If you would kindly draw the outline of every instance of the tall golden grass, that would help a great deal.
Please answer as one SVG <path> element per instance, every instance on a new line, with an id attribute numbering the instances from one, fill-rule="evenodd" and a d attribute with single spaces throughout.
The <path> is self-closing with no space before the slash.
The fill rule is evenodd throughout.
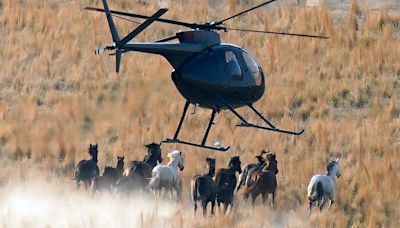
<path id="1" fill-rule="evenodd" d="M 226 166 L 231 155 L 239 155 L 244 164 L 253 161 L 253 157 L 260 149 L 269 149 L 276 154 L 279 162 L 278 193 L 274 210 L 259 206 L 254 210 L 240 207 L 230 216 L 204 219 L 178 213 L 178 220 L 171 221 L 172 226 L 262 226 L 399 227 L 400 207 L 398 201 L 400 194 L 400 60 L 400 16 L 385 9 L 374 11 L 361 7 L 354 0 L 352 6 L 337 20 L 327 8 L 307 8 L 284 4 L 259 10 L 230 22 L 231 27 L 262 29 L 291 32 L 329 35 L 330 40 L 321 40 L 231 32 L 221 34 L 222 41 L 239 45 L 256 56 L 266 75 L 267 89 L 263 99 L 255 105 L 278 126 L 284 129 L 305 129 L 304 135 L 297 137 L 234 127 L 238 120 L 229 112 L 219 113 L 208 141 L 219 140 L 233 148 L 226 154 L 182 146 L 163 145 L 163 154 L 176 147 L 186 154 L 186 170 L 182 172 L 185 198 L 189 198 L 189 182 L 193 175 L 204 172 L 203 161 L 206 156 L 216 156 L 218 167 Z M 109 43 L 111 39 L 104 15 L 81 10 L 85 6 L 101 6 L 100 1 L 87 0 L 75 1 L 2 0 L 0 15 L 0 88 L 0 156 L 3 166 L 0 178 L 0 187 L 4 196 L 13 184 L 23 183 L 25 177 L 36 178 L 26 173 L 39 169 L 38 175 L 56 176 L 60 178 L 72 176 L 74 167 L 79 160 L 88 158 L 86 151 L 89 143 L 99 143 L 99 166 L 115 165 L 117 155 L 125 155 L 127 161 L 142 158 L 145 151 L 143 144 L 171 137 L 179 120 L 184 101 L 170 79 L 171 66 L 159 56 L 137 53 L 123 55 L 121 73 L 117 76 L 114 72 L 114 59 L 107 56 L 95 57 L 92 49 Z M 329 210 L 305 220 L 307 183 L 313 174 L 324 172 L 326 163 L 331 156 L 341 156 L 342 178 L 338 179 L 337 201 Z M 187 0 L 183 1 L 169 1 L 170 10 L 165 17 L 190 22 L 203 22 L 224 18 L 254 3 L 246 1 L 230 1 L 209 8 L 210 1 Z M 195 115 L 188 115 L 180 138 L 195 141 L 200 141 L 210 113 L 206 110 L 197 110 Z M 150 14 L 159 8 L 159 1 L 120 1 L 109 2 L 111 8 Z M 153 41 L 172 34 L 181 28 L 155 24 L 138 36 L 137 41 Z M 119 33 L 125 34 L 132 30 L 132 24 L 118 21 Z M 257 121 L 246 109 L 238 110 L 252 121 Z M 151 217 L 145 217 L 142 226 L 151 225 Z M 182 207 L 190 212 L 191 204 L 186 200 Z M 8 224 L 3 214 L 3 224 Z M 237 202 L 241 203 L 240 193 Z"/>

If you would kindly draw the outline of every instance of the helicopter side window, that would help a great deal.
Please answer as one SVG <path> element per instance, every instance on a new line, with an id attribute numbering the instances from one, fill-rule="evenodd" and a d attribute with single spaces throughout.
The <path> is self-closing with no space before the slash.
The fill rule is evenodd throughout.
<path id="1" fill-rule="evenodd" d="M 241 71 L 240 66 L 238 62 L 235 54 L 231 51 L 226 51 L 225 53 L 226 69 L 231 78 L 235 79 L 240 81 L 243 80 L 243 76 Z"/>
<path id="2" fill-rule="evenodd" d="M 262 80 L 260 75 L 260 71 L 259 67 L 257 63 L 254 59 L 254 58 L 249 55 L 248 53 L 244 52 L 243 53 L 243 58 L 251 75 L 255 82 L 258 87 L 261 83 L 261 79 Z"/>

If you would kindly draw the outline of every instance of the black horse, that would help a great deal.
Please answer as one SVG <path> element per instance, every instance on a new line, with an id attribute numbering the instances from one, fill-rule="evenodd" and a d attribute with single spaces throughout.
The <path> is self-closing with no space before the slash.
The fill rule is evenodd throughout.
<path id="1" fill-rule="evenodd" d="M 229 167 L 225 169 L 219 169 L 215 177 L 215 183 L 216 181 L 218 187 L 217 200 L 218 207 L 220 207 L 221 202 L 224 206 L 224 212 L 225 214 L 227 210 L 229 205 L 231 205 L 231 209 L 232 211 L 233 201 L 233 194 L 236 187 L 237 182 L 236 173 L 237 171 L 240 175 L 242 171 L 241 166 L 241 162 L 239 158 L 239 156 L 235 156 L 231 158 L 229 163 Z"/>
<path id="2" fill-rule="evenodd" d="M 191 187 L 192 197 L 194 204 L 194 214 L 197 210 L 197 201 L 201 201 L 203 210 L 203 216 L 205 216 L 207 212 L 207 206 L 210 201 L 211 203 L 211 213 L 213 216 L 215 205 L 216 195 L 218 191 L 217 185 L 214 181 L 213 178 L 215 174 L 215 159 L 206 157 L 206 161 L 208 166 L 208 173 L 204 175 L 197 175 L 192 178 Z"/>
<path id="3" fill-rule="evenodd" d="M 161 144 L 152 143 L 144 146 L 148 149 L 148 154 L 144 157 L 143 161 L 132 161 L 129 168 L 128 175 L 124 177 L 118 182 L 118 186 L 120 190 L 126 192 L 130 190 L 137 189 L 143 189 L 149 184 L 149 180 L 152 176 L 152 170 L 157 164 L 162 162 Z"/>
<path id="4" fill-rule="evenodd" d="M 122 178 L 124 169 L 124 156 L 120 157 L 121 156 L 117 156 L 117 164 L 116 168 L 106 166 L 104 170 L 103 176 L 99 176 L 95 178 L 94 179 L 92 185 L 92 192 L 94 193 L 98 190 L 107 190 L 111 191 L 116 185 L 119 179 Z"/>
<path id="5" fill-rule="evenodd" d="M 97 159 L 98 151 L 98 144 L 94 145 L 90 144 L 89 149 L 88 147 L 88 152 L 92 159 L 88 160 L 82 160 L 78 163 L 76 168 L 75 171 L 75 177 L 77 188 L 79 188 L 79 184 L 81 180 L 85 185 L 86 190 L 89 186 L 90 186 L 92 181 L 95 177 L 99 176 L 99 169 L 97 165 L 98 157 Z"/>

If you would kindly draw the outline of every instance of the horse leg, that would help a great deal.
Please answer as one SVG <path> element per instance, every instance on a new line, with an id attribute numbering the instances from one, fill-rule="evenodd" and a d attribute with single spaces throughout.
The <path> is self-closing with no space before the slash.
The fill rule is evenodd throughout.
<path id="1" fill-rule="evenodd" d="M 272 193 L 272 197 L 271 208 L 274 208 L 275 195 L 275 191 L 273 192 Z"/>
<path id="2" fill-rule="evenodd" d="M 252 206 L 254 210 L 255 205 L 255 201 L 258 195 L 256 192 L 252 192 L 251 194 L 252 202 Z"/>
<path id="3" fill-rule="evenodd" d="M 214 198 L 211 202 L 211 214 L 214 215 L 215 204 L 215 200 Z"/>
<path id="4" fill-rule="evenodd" d="M 319 206 L 320 211 L 322 211 L 323 208 L 326 202 L 325 198 L 322 198 L 321 202 Z"/>
<path id="5" fill-rule="evenodd" d="M 182 190 L 181 192 L 182 189 L 180 184 L 176 184 L 175 186 L 174 184 L 174 189 L 175 189 L 177 193 L 177 197 L 180 201 L 181 197 L 181 194 Z M 171 188 L 171 192 L 172 194 L 172 190 Z"/>
<path id="6" fill-rule="evenodd" d="M 197 202 L 198 201 L 194 200 L 194 216 L 196 213 L 197 209 L 198 205 L 197 207 Z"/>
<path id="7" fill-rule="evenodd" d="M 80 180 L 78 178 L 76 181 L 76 189 L 79 190 L 80 186 L 80 182 L 79 184 Z"/>
<path id="8" fill-rule="evenodd" d="M 334 200 L 330 200 L 329 203 L 329 209 L 331 207 L 334 202 Z"/>
<path id="9" fill-rule="evenodd" d="M 309 201 L 309 206 L 307 215 L 310 216 L 313 202 L 310 200 Z"/>
<path id="10" fill-rule="evenodd" d="M 223 211 L 225 215 L 229 205 L 228 203 L 224 203 L 223 206 L 224 206 L 223 210 L 225 211 Z"/>
<path id="11" fill-rule="evenodd" d="M 269 195 L 265 192 L 262 192 L 262 196 L 263 204 L 266 204 L 268 196 Z"/>
<path id="12" fill-rule="evenodd" d="M 207 206 L 208 202 L 206 201 L 202 201 L 203 215 L 203 217 L 205 217 L 207 213 Z"/>

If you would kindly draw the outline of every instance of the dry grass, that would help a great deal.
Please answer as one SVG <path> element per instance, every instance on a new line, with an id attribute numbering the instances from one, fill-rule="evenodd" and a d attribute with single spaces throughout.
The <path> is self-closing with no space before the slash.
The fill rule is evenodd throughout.
<path id="1" fill-rule="evenodd" d="M 306 129 L 304 135 L 296 137 L 233 127 L 238 121 L 228 112 L 219 114 L 209 140 L 221 139 L 232 147 L 228 155 L 179 146 L 186 153 L 187 169 L 182 173 L 186 200 L 175 207 L 179 211 L 162 218 L 156 215 L 142 216 L 137 226 L 155 226 L 159 225 L 208 227 L 233 226 L 255 227 L 260 226 L 399 227 L 400 209 L 398 202 L 400 195 L 400 53 L 400 16 L 391 15 L 388 10 L 370 11 L 359 6 L 354 2 L 341 23 L 335 23 L 330 11 L 326 9 L 310 9 L 288 5 L 277 6 L 256 12 L 231 22 L 232 27 L 238 27 L 318 34 L 328 34 L 332 39 L 325 41 L 230 32 L 221 34 L 223 41 L 241 45 L 257 57 L 266 74 L 267 90 L 264 98 L 255 105 L 278 126 L 285 129 Z M 138 53 L 124 55 L 120 76 L 114 74 L 114 60 L 106 56 L 94 58 L 93 49 L 111 42 L 104 15 L 82 11 L 83 6 L 100 6 L 99 1 L 88 0 L 74 1 L 2 0 L 0 6 L 0 49 L 0 156 L 3 166 L 0 176 L 0 192 L 3 200 L 11 197 L 15 184 L 37 183 L 36 176 L 46 176 L 43 181 L 47 189 L 62 185 L 62 191 L 57 188 L 49 193 L 49 198 L 61 191 L 67 205 L 73 200 L 100 207 L 89 199 L 82 199 L 64 178 L 72 175 L 75 162 L 87 157 L 86 151 L 89 143 L 99 142 L 99 166 L 115 164 L 117 155 L 123 155 L 130 160 L 141 158 L 144 152 L 143 144 L 171 137 L 178 122 L 184 102 L 171 81 L 169 63 L 160 57 Z M 258 206 L 253 213 L 248 206 L 240 207 L 232 216 L 193 220 L 189 200 L 189 179 L 195 174 L 203 171 L 203 159 L 208 155 L 216 156 L 218 167 L 225 166 L 230 156 L 239 154 L 244 163 L 252 161 L 254 154 L 263 148 L 267 148 L 276 153 L 279 163 L 277 207 L 274 211 Z M 339 190 L 336 204 L 328 211 L 305 220 L 306 188 L 311 175 L 324 171 L 326 162 L 332 156 L 342 156 L 342 177 L 338 181 Z M 208 7 L 210 0 L 169 1 L 170 10 L 165 17 L 187 21 L 202 22 L 225 17 L 249 5 L 248 1 L 227 1 L 219 6 Z M 189 115 L 182 132 L 182 138 L 200 141 L 210 112 L 198 109 L 195 115 Z M 158 8 L 158 1 L 122 1 L 109 1 L 112 8 L 151 14 Z M 153 25 L 136 39 L 137 41 L 154 40 L 173 34 L 177 27 Z M 107 226 L 96 222 L 96 217 L 84 218 L 79 216 L 67 221 L 67 226 Z M 2 210 L 0 224 L 12 227 L 19 214 L 8 211 L 10 218 Z M 132 24 L 118 23 L 121 34 L 132 30 Z M 114 199 L 121 203 L 119 210 L 129 210 L 132 206 L 121 199 Z M 37 220 L 26 216 L 20 226 L 29 226 Z M 166 145 L 162 147 L 165 153 L 174 147 Z M 76 210 L 77 206 L 66 206 L 64 210 Z M 239 112 L 253 118 L 245 109 Z M 55 220 L 46 220 L 43 225 L 52 224 Z M 6 208 L 12 206 L 0 200 Z M 194 13 L 180 15 L 189 11 Z"/>

